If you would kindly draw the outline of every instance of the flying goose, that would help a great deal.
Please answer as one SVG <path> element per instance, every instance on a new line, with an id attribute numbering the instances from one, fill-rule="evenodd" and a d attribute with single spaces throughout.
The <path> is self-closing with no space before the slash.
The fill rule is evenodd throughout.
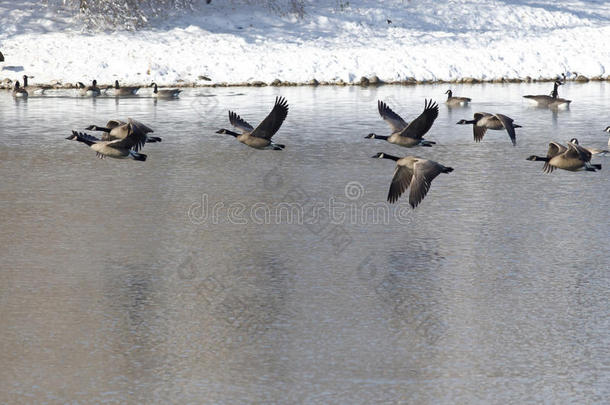
<path id="1" fill-rule="evenodd" d="M 109 120 L 105 127 L 93 125 L 88 126 L 85 130 L 101 131 L 105 133 L 101 136 L 101 141 L 110 141 L 124 139 L 130 134 L 131 130 L 130 124 L 120 120 Z M 147 134 L 155 131 L 145 125 L 131 119 L 127 120 L 135 122 L 139 125 L 139 129 L 142 131 L 146 143 L 162 142 L 162 138 L 149 136 Z M 139 151 L 139 146 L 136 146 L 136 151 Z"/>
<path id="2" fill-rule="evenodd" d="M 567 147 L 555 142 L 550 142 L 546 157 L 542 157 L 534 155 L 529 156 L 526 160 L 535 161 L 544 161 L 543 171 L 550 174 L 555 168 L 571 171 L 576 171 L 581 170 L 592 171 L 601 170 L 601 164 L 590 164 L 591 153 L 577 144 L 572 142 L 568 142 Z"/>
<path id="3" fill-rule="evenodd" d="M 491 114 L 483 112 L 474 113 L 474 120 L 465 120 L 463 119 L 457 122 L 457 124 L 465 125 L 466 124 L 473 124 L 473 129 L 474 139 L 476 142 L 480 142 L 488 129 L 495 130 L 499 130 L 506 129 L 514 147 L 516 144 L 516 139 L 515 128 L 520 128 L 520 125 L 514 124 L 513 119 L 502 114 Z"/>
<path id="4" fill-rule="evenodd" d="M 452 92 L 453 91 L 449 89 L 444 93 L 448 95 L 447 99 L 445 103 L 449 106 L 466 106 L 471 100 L 470 98 L 464 97 L 454 97 Z"/>
<path id="5" fill-rule="evenodd" d="M 111 93 L 109 94 L 116 96 L 129 96 L 136 95 L 139 89 L 139 87 L 123 87 L 119 86 L 119 81 L 115 79 L 115 83 L 113 88 L 112 86 L 107 87 L 106 92 L 110 91 Z"/>
<path id="6" fill-rule="evenodd" d="M 401 158 L 383 153 L 378 153 L 371 158 L 388 159 L 396 161 L 396 166 L 388 194 L 387 201 L 394 204 L 410 185 L 411 189 L 409 195 L 409 203 L 413 209 L 421 202 L 427 193 L 431 185 L 432 180 L 440 174 L 453 172 L 453 168 L 444 166 L 436 162 L 429 160 L 413 156 L 408 156 Z"/>
<path id="7" fill-rule="evenodd" d="M 42 86 L 38 86 L 28 85 L 28 77 L 27 75 L 23 75 L 23 87 L 28 93 L 37 94 L 41 94 L 45 92 L 45 90 L 51 89 L 53 87 L 46 85 Z"/>
<path id="8" fill-rule="evenodd" d="M 272 110 L 262 122 L 255 128 L 254 128 L 234 112 L 229 111 L 229 120 L 231 125 L 241 130 L 241 134 L 225 129 L 220 129 L 215 133 L 225 134 L 233 136 L 240 142 L 257 149 L 264 149 L 283 150 L 286 146 L 281 144 L 276 144 L 271 141 L 272 136 L 279 130 L 288 113 L 288 105 L 286 99 L 282 97 L 276 97 L 275 104 Z"/>
<path id="9" fill-rule="evenodd" d="M 159 90 L 157 84 L 153 82 L 149 87 L 154 87 L 153 92 L 153 97 L 162 98 L 175 98 L 179 97 L 179 93 L 183 91 L 179 89 L 163 89 Z"/>
<path id="10" fill-rule="evenodd" d="M 20 87 L 20 85 L 19 81 L 16 81 L 14 85 L 14 90 L 13 88 L 12 94 L 14 98 L 27 98 L 28 96 L 28 92 L 24 89 Z"/>
<path id="11" fill-rule="evenodd" d="M 558 86 L 563 85 L 562 81 L 556 80 L 554 83 L 554 87 L 552 92 L 548 95 L 526 95 L 522 97 L 530 99 L 536 102 L 538 106 L 545 107 L 551 107 L 556 108 L 560 106 L 568 106 L 571 100 L 564 99 L 558 97 Z"/>
<path id="12" fill-rule="evenodd" d="M 364 137 L 367 139 L 381 139 L 391 143 L 406 147 L 423 146 L 432 146 L 436 142 L 424 140 L 423 137 L 430 129 L 438 115 L 438 105 L 432 101 L 425 100 L 425 106 L 424 110 L 418 117 L 408 124 L 397 114 L 391 110 L 387 104 L 378 99 L 378 110 L 380 115 L 388 124 L 392 131 L 391 136 L 382 136 L 371 133 Z"/>
<path id="13" fill-rule="evenodd" d="M 582 146 L 580 147 L 583 148 L 593 155 L 602 155 L 604 156 L 610 152 L 608 150 L 604 150 Z M 580 146 L 578 141 L 577 138 L 572 138 L 569 142 Z"/>
<path id="14" fill-rule="evenodd" d="M 606 127 L 604 131 L 610 133 L 610 126 L 609 126 L 607 127 Z M 609 146 L 610 144 L 610 139 L 609 137 L 608 144 Z"/>
<path id="15" fill-rule="evenodd" d="M 130 118 L 128 124 L 128 133 L 126 137 L 122 139 L 117 139 L 109 141 L 104 141 L 85 133 L 80 133 L 76 131 L 72 131 L 72 135 L 65 139 L 75 140 L 86 144 L 96 151 L 96 156 L 102 159 L 106 157 L 121 159 L 130 157 L 135 160 L 146 161 L 147 155 L 136 152 L 146 143 L 146 133 L 150 132 L 150 128 Z"/>
<path id="16" fill-rule="evenodd" d="M 99 87 L 97 87 L 97 81 L 93 80 L 91 86 L 85 86 L 82 82 L 78 82 L 78 85 L 80 89 L 80 95 L 83 96 L 97 96 L 101 95 L 101 91 Z"/>

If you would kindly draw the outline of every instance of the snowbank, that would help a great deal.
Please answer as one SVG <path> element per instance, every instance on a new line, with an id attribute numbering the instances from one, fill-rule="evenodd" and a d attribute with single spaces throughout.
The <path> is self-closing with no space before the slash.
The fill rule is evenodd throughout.
<path id="1" fill-rule="evenodd" d="M 481 80 L 504 78 L 551 78 L 563 73 L 607 78 L 610 74 L 610 2 L 598 1 L 509 0 L 505 1 L 461 0 L 410 0 L 347 1 L 329 0 L 307 2 L 304 17 L 274 15 L 261 6 L 234 6 L 230 2 L 217 0 L 188 15 L 154 22 L 151 28 L 135 32 L 109 32 L 87 33 L 75 18 L 59 13 L 49 13 L 34 0 L 20 2 L 0 1 L 0 48 L 6 59 L 1 65 L 0 78 L 17 79 L 25 73 L 34 77 L 30 82 L 50 82 L 55 79 L 65 82 L 88 81 L 95 77 L 100 83 L 112 83 L 116 78 L 127 84 L 147 84 L 154 80 L 160 84 L 189 83 L 199 84 L 285 81 L 302 83 L 310 80 L 356 82 L 363 76 L 377 75 L 382 81 L 423 80 L 454 80 L 468 77 Z"/>

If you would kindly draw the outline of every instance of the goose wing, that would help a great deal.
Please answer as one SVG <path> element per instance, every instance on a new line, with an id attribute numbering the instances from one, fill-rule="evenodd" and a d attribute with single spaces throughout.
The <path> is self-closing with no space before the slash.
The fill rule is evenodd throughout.
<path id="1" fill-rule="evenodd" d="M 574 158 L 582 160 L 584 162 L 590 162 L 592 155 L 588 150 L 581 146 L 573 143 L 572 142 L 568 142 L 567 150 L 564 152 L 566 157 L 570 158 Z"/>
<path id="2" fill-rule="evenodd" d="M 138 121 L 129 118 L 127 124 L 124 125 L 127 127 L 127 135 L 125 138 L 109 142 L 107 145 L 114 148 L 121 149 L 133 149 L 137 152 L 143 147 L 146 142 L 148 132 L 153 132 L 153 130 Z"/>
<path id="3" fill-rule="evenodd" d="M 549 142 L 549 147 L 547 152 L 547 156 L 548 160 L 565 152 L 567 149 L 566 147 L 560 144 L 555 142 L 551 142 L 550 144 Z M 555 168 L 555 167 L 550 165 L 548 161 L 544 163 L 543 167 L 543 171 L 547 173 L 551 173 Z"/>
<path id="4" fill-rule="evenodd" d="M 438 104 L 432 101 L 425 100 L 425 107 L 423 112 L 405 128 L 403 130 L 399 135 L 415 139 L 421 139 L 430 129 L 438 115 Z"/>
<path id="5" fill-rule="evenodd" d="M 393 203 L 397 201 L 400 196 L 404 193 L 411 183 L 413 176 L 413 171 L 406 166 L 398 164 L 395 169 L 394 173 L 390 187 L 387 199 L 388 202 Z"/>
<path id="6" fill-rule="evenodd" d="M 414 209 L 423 199 L 429 190 L 432 180 L 442 173 L 443 166 L 433 161 L 424 159 L 418 159 L 413 166 L 414 178 L 411 184 L 411 188 L 409 198 L 409 203 Z"/>
<path id="7" fill-rule="evenodd" d="M 383 120 L 387 122 L 391 129 L 392 133 L 401 131 L 409 125 L 399 116 L 399 115 L 389 108 L 387 104 L 380 100 L 378 100 L 378 109 L 379 113 L 383 119 Z"/>
<path id="8" fill-rule="evenodd" d="M 117 120 L 109 120 L 106 125 L 106 128 L 112 129 L 113 128 L 126 124 L 124 121 L 116 119 Z"/>
<path id="9" fill-rule="evenodd" d="M 499 119 L 502 124 L 507 131 L 513 145 L 514 146 L 516 146 L 516 137 L 515 130 L 513 125 L 513 121 L 514 120 L 509 117 L 502 114 L 495 114 L 495 117 Z"/>
<path id="10" fill-rule="evenodd" d="M 275 105 L 272 110 L 268 115 L 251 133 L 252 136 L 270 140 L 274 134 L 279 130 L 288 113 L 288 105 L 286 99 L 282 97 L 276 97 Z"/>
<path id="11" fill-rule="evenodd" d="M 229 120 L 232 126 L 233 126 L 239 129 L 243 132 L 250 132 L 254 130 L 254 129 L 249 123 L 242 119 L 239 115 L 232 111 L 229 111 Z"/>

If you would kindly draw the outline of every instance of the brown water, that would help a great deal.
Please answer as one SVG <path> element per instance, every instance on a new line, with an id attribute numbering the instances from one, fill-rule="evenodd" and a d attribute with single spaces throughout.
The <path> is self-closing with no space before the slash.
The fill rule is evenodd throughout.
<path id="1" fill-rule="evenodd" d="M 408 121 L 421 112 L 425 96 L 442 101 L 446 86 L 355 88 L 263 88 L 186 90 L 178 101 L 155 101 L 148 97 L 81 99 L 66 93 L 15 102 L 8 93 L 0 93 L 0 256 L 0 403 L 276 403 L 280 404 L 463 403 L 604 403 L 610 395 L 609 279 L 608 216 L 610 165 L 604 157 L 595 159 L 605 167 L 598 173 L 541 172 L 541 163 L 524 160 L 531 154 L 544 155 L 549 141 L 578 137 L 582 144 L 605 149 L 608 136 L 601 130 L 610 124 L 610 85 L 603 83 L 563 85 L 561 96 L 575 100 L 570 110 L 557 112 L 531 108 L 520 95 L 549 93 L 548 84 L 462 86 L 454 93 L 474 98 L 471 108 L 449 110 L 441 104 L 439 117 L 427 138 L 438 143 L 434 148 L 407 149 L 362 137 L 371 131 L 385 135 L 388 129 L 376 112 L 376 99 L 384 99 Z M 71 129 L 131 116 L 150 125 L 164 142 L 145 146 L 148 161 L 99 159 L 83 145 L 64 140 Z M 395 207 L 385 203 L 394 163 L 369 158 L 378 151 L 400 155 L 417 154 L 453 167 L 455 172 L 437 177 L 421 206 L 412 211 L 403 197 Z M 287 145 L 285 152 L 251 150 L 214 130 L 228 126 L 226 110 L 231 107 L 254 125 L 265 116 L 278 93 L 291 103 L 289 117 L 274 140 Z M 490 131 L 480 145 L 473 142 L 471 128 L 454 124 L 477 111 L 502 112 L 521 124 L 514 149 L 505 132 Z M 315 220 L 309 221 L 313 207 L 320 207 Z"/>

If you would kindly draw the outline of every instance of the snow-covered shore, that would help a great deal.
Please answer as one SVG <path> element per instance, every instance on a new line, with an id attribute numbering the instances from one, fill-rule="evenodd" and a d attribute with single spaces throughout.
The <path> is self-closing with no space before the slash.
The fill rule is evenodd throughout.
<path id="1" fill-rule="evenodd" d="M 362 77 L 377 77 L 385 82 L 395 82 L 524 79 L 548 79 L 564 73 L 572 80 L 579 75 L 606 80 L 610 77 L 610 3 L 599 1 L 509 0 L 505 1 L 449 0 L 309 1 L 302 18 L 292 15 L 278 16 L 260 6 L 235 4 L 225 1 L 214 1 L 209 5 L 201 4 L 198 11 L 153 22 L 150 28 L 134 32 L 86 32 L 76 18 L 60 13 L 51 13 L 34 1 L 13 2 L 0 0 L 0 49 L 6 60 L 0 63 L 0 79 L 18 79 L 24 74 L 33 76 L 32 83 L 91 81 L 94 77 L 101 83 L 111 83 L 118 78 L 122 83 L 143 85 L 155 81 L 161 85 L 198 85 L 287 82 L 307 83 L 314 79 L 320 82 L 341 83 L 358 83 Z"/>

